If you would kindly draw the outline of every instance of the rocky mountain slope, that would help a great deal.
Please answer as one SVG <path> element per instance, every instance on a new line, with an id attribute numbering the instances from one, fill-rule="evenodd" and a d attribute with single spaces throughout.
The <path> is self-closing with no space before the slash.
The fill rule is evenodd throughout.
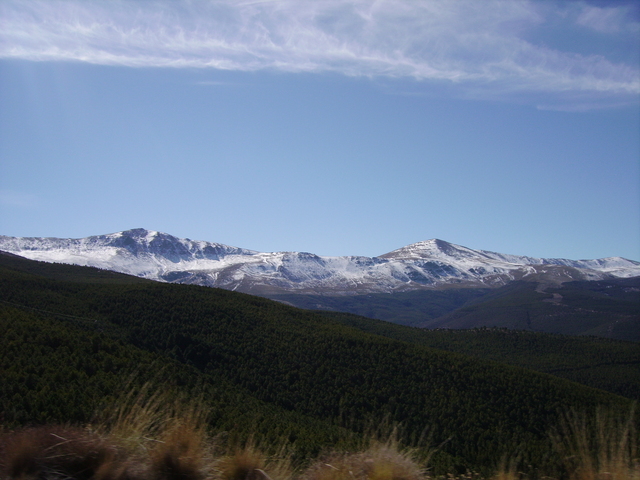
<path id="1" fill-rule="evenodd" d="M 140 228 L 116 233 L 78 239 L 34 238 L 0 236 L 0 249 L 34 260 L 92 266 L 161 281 L 211 286 L 260 295 L 295 293 L 330 295 L 349 295 L 463 287 L 500 287 L 514 280 L 530 280 L 546 284 L 555 284 L 575 280 L 600 280 L 619 277 L 640 276 L 640 262 L 615 257 L 593 260 L 574 260 L 518 256 L 471 249 L 436 239 L 416 243 L 376 257 L 354 256 L 330 257 L 301 252 L 278 252 L 266 253 L 209 242 L 180 239 L 168 234 Z"/>

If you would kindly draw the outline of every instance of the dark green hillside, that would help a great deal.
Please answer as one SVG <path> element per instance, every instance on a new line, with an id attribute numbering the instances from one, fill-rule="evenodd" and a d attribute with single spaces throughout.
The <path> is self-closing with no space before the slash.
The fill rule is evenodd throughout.
<path id="1" fill-rule="evenodd" d="M 276 443 L 284 439 L 296 442 L 296 456 L 316 455 L 320 447 L 330 445 L 351 446 L 359 437 L 346 429 L 332 425 L 328 422 L 285 410 L 258 400 L 245 391 L 221 379 L 206 375 L 194 368 L 160 355 L 144 351 L 104 333 L 92 322 L 29 311 L 0 304 L 0 370 L 2 377 L 0 384 L 0 424 L 8 428 L 24 425 L 51 423 L 82 423 L 91 421 L 94 414 L 120 400 L 130 389 L 138 388 L 145 382 L 189 396 L 203 396 L 211 412 L 211 427 L 240 439 L 258 435 Z"/>
<path id="2" fill-rule="evenodd" d="M 491 289 L 470 288 L 460 289 L 453 289 L 441 290 L 422 290 L 384 294 L 374 294 L 347 296 L 330 296 L 293 294 L 268 296 L 273 299 L 306 309 L 345 312 L 404 325 L 413 326 L 422 325 L 425 321 L 438 318 L 463 306 L 469 301 L 477 299 L 490 292 Z"/>
<path id="3" fill-rule="evenodd" d="M 417 439 L 427 428 L 433 443 L 442 445 L 441 465 L 494 468 L 504 455 L 518 456 L 527 464 L 543 466 L 553 461 L 547 434 L 560 412 L 573 408 L 590 411 L 598 405 L 615 410 L 628 410 L 630 403 L 627 399 L 536 372 L 447 352 L 358 330 L 325 315 L 294 308 L 262 298 L 203 287 L 142 282 L 99 283 L 82 281 L 56 280 L 31 273 L 18 273 L 15 266 L 0 269 L 0 299 L 3 303 L 2 320 L 6 334 L 1 337 L 12 350 L 2 358 L 11 389 L 2 393 L 5 421 L 42 421 L 62 417 L 85 418 L 90 408 L 128 374 L 127 365 L 150 372 L 150 362 L 170 363 L 175 385 L 186 388 L 191 381 L 205 382 L 228 408 L 217 421 L 223 425 L 234 424 L 229 419 L 236 411 L 239 419 L 246 418 L 246 409 L 258 412 L 259 418 L 271 418 L 273 428 L 280 432 L 299 421 L 297 436 L 309 431 L 307 442 L 320 446 L 329 439 L 345 438 L 344 430 L 330 430 L 342 425 L 361 433 L 371 422 L 385 419 L 403 424 L 403 440 Z M 88 391 L 77 397 L 81 406 L 74 410 L 71 401 L 85 384 Z M 260 422 L 261 434 L 269 428 L 268 422 Z M 227 390 L 228 396 L 215 393 Z"/>
<path id="4" fill-rule="evenodd" d="M 595 282 L 570 282 L 557 286 L 544 286 L 531 282 L 515 282 L 490 293 L 454 311 L 416 326 L 431 328 L 451 328 L 504 327 L 517 330 L 527 330 L 574 335 L 594 335 L 623 340 L 640 341 L 640 277 L 626 279 L 618 279 Z"/>
<path id="5" fill-rule="evenodd" d="M 353 315 L 328 313 L 324 314 L 346 324 L 367 332 L 435 348 L 518 366 L 550 374 L 640 401 L 640 343 L 629 342 L 590 336 L 574 336 L 498 328 L 485 328 L 461 330 L 438 329 L 432 330 L 397 325 L 387 322 L 373 320 Z"/>

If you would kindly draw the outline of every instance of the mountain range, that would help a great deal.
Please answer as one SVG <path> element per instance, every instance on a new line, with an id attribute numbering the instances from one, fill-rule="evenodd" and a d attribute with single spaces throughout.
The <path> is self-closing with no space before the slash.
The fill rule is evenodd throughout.
<path id="1" fill-rule="evenodd" d="M 519 256 L 472 249 L 436 239 L 416 243 L 376 257 L 354 256 L 330 257 L 301 252 L 280 252 L 266 253 L 215 243 L 180 238 L 156 231 L 136 229 L 80 239 L 0 237 L 0 250 L 38 261 L 96 267 L 155 281 L 216 287 L 266 297 L 299 308 L 349 313 L 409 326 L 433 329 L 462 329 L 492 327 L 565 334 L 598 336 L 623 340 L 640 341 L 640 262 L 617 257 L 592 260 L 575 260 Z"/>
<path id="2" fill-rule="evenodd" d="M 284 294 L 306 294 L 336 296 L 389 293 L 456 288 L 497 288 L 518 280 L 529 280 L 545 285 L 558 285 L 565 282 L 583 280 L 591 281 L 640 276 L 640 262 L 617 257 L 589 260 L 575 260 L 521 256 L 472 249 L 437 239 L 415 243 L 375 257 L 357 256 L 328 257 L 304 252 L 261 252 L 209 242 L 178 238 L 168 234 L 139 228 L 121 232 L 78 239 L 19 237 L 0 236 L 0 250 L 35 260 L 97 267 L 159 281 L 216 287 L 264 296 Z"/>

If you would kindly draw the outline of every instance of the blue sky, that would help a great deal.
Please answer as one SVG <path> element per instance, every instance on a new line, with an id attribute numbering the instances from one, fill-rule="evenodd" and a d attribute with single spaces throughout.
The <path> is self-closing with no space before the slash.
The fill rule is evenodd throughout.
<path id="1" fill-rule="evenodd" d="M 634 2 L 474 1 L 228 1 L 60 1 L 4 0 L 0 6 L 0 235 L 82 237 L 140 227 L 262 251 L 307 251 L 323 255 L 379 255 L 417 241 L 438 238 L 473 248 L 516 254 L 579 259 L 621 256 L 640 261 L 640 7 Z"/>

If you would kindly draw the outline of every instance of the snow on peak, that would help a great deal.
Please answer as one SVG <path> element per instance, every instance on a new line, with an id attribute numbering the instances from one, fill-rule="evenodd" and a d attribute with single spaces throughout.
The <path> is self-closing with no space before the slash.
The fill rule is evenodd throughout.
<path id="1" fill-rule="evenodd" d="M 418 242 L 377 257 L 323 257 L 311 253 L 289 252 L 262 253 L 216 243 L 179 238 L 157 231 L 138 228 L 110 234 L 76 239 L 0 237 L 0 249 L 36 260 L 94 266 L 157 280 L 214 286 L 259 294 L 281 292 L 344 294 L 387 292 L 452 285 L 467 286 L 499 286 L 515 279 L 551 274 L 566 281 L 570 279 L 598 279 L 612 276 L 627 277 L 640 275 L 640 263 L 616 257 L 594 260 L 543 259 L 476 250 L 437 239 Z"/>
<path id="2" fill-rule="evenodd" d="M 485 257 L 483 252 L 473 250 L 463 246 L 457 245 L 438 239 L 431 239 L 425 241 L 417 242 L 380 256 L 380 258 L 384 258 L 400 260 L 426 259 L 451 260 L 475 259 Z"/>

